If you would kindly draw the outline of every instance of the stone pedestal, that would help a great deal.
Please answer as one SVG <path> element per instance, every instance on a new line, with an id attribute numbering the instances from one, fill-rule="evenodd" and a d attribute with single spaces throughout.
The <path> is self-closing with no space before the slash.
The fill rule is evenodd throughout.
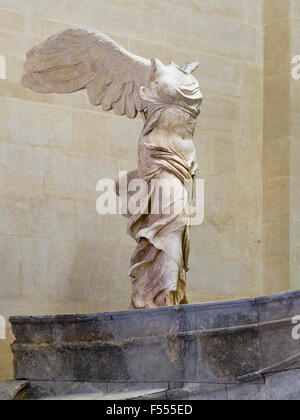
<path id="1" fill-rule="evenodd" d="M 207 395 L 228 398 L 229 392 L 233 395 L 266 392 L 265 381 L 268 375 L 298 375 L 298 385 L 300 377 L 300 340 L 295 340 L 292 335 L 293 327 L 292 318 L 300 314 L 300 290 L 269 297 L 147 310 L 84 315 L 70 315 L 10 318 L 16 340 L 13 345 L 15 378 L 31 382 L 31 396 L 36 397 L 68 394 L 101 392 L 106 393 L 128 389 L 165 389 L 167 398 L 180 398 L 181 394 L 185 399 Z"/>

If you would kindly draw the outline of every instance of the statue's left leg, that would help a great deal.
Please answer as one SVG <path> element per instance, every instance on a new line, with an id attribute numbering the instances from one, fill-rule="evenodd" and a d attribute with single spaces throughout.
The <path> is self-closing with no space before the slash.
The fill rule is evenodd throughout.
<path id="1" fill-rule="evenodd" d="M 186 294 L 186 277 L 189 243 L 189 239 L 186 212 L 188 205 L 188 196 L 186 187 L 177 176 L 164 169 L 154 181 L 154 188 L 151 188 L 152 194 L 148 196 L 151 213 L 130 219 L 129 230 L 138 243 L 137 248 L 132 258 L 130 274 L 133 286 L 132 306 L 139 309 L 161 307 L 187 303 Z M 162 198 L 160 193 L 162 185 Z"/>
<path id="2" fill-rule="evenodd" d="M 138 309 L 153 308 L 183 304 L 187 304 L 186 293 L 186 273 L 184 269 L 182 247 L 183 240 L 181 232 L 173 232 L 167 240 L 172 244 L 173 254 L 171 255 L 163 250 L 159 250 L 149 243 L 147 239 L 143 238 L 136 251 L 133 257 L 133 264 L 136 268 L 132 273 L 132 309 Z"/>

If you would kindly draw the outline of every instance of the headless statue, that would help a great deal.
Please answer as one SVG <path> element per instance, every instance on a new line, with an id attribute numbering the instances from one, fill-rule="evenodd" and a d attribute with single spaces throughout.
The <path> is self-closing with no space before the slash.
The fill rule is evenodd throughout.
<path id="1" fill-rule="evenodd" d="M 114 110 L 115 114 L 135 118 L 140 112 L 144 121 L 144 126 L 139 141 L 139 153 L 138 170 L 128 174 L 127 183 L 135 179 L 142 179 L 148 185 L 142 196 L 143 208 L 133 214 L 127 211 L 128 223 L 128 232 L 137 243 L 137 247 L 132 258 L 129 274 L 132 280 L 132 309 L 142 309 L 184 304 L 188 303 L 186 295 L 186 274 L 189 269 L 188 264 L 190 249 L 190 223 L 193 194 L 193 184 L 197 170 L 196 155 L 193 139 L 196 123 L 203 97 L 200 91 L 199 84 L 192 74 L 199 64 L 192 62 L 180 67 L 173 63 L 165 65 L 157 59 L 149 60 L 131 54 L 102 33 L 93 33 L 78 29 L 71 29 L 53 36 L 27 53 L 26 73 L 22 81 L 23 85 L 39 93 L 70 93 L 86 89 L 91 103 L 96 106 L 102 105 L 104 111 Z M 159 200 L 158 188 L 165 182 L 173 186 L 173 190 L 163 189 L 163 205 L 155 206 L 155 201 Z M 154 212 L 145 210 L 154 207 L 160 209 Z M 119 192 L 120 179 L 117 184 L 117 192 Z M 180 211 L 173 211 L 175 204 Z"/>

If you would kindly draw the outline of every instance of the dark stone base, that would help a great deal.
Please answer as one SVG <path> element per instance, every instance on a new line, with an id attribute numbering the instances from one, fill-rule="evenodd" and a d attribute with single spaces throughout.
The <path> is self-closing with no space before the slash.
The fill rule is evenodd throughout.
<path id="1" fill-rule="evenodd" d="M 239 398 L 244 395 L 267 396 L 278 379 L 283 381 L 299 377 L 300 361 L 300 341 L 292 338 L 293 327 L 292 318 L 300 314 L 300 290 L 262 298 L 136 311 L 85 315 L 72 315 L 29 317 L 13 317 L 11 321 L 16 340 L 12 347 L 14 355 L 15 378 L 31 381 L 31 399 L 57 395 L 101 392 L 105 394 L 126 389 L 166 389 L 166 398 L 172 398 L 172 393 L 185 392 L 187 398 L 217 395 L 221 399 Z M 286 385 L 282 395 L 288 392 Z"/>
<path id="2" fill-rule="evenodd" d="M 172 387 L 164 388 L 166 384 L 151 384 L 150 389 L 148 384 L 112 384 L 89 383 L 48 382 L 32 382 L 27 393 L 27 399 L 63 399 L 78 400 L 82 399 L 101 400 L 113 399 L 118 400 L 163 400 L 168 401 L 177 400 L 212 400 L 223 401 L 230 400 L 234 401 L 239 400 L 300 400 L 300 370 L 298 369 L 264 375 L 265 384 L 247 383 L 234 385 L 214 384 L 185 384 L 177 388 L 172 389 Z"/>

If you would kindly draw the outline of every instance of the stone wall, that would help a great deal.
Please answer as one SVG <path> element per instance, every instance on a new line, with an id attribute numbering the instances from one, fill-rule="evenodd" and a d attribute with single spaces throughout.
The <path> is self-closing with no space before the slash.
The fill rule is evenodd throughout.
<path id="1" fill-rule="evenodd" d="M 289 289 L 300 289 L 300 283 L 299 275 L 300 269 L 300 219 L 299 215 L 300 193 L 300 169 L 299 165 L 300 149 L 299 103 L 300 99 L 300 81 L 291 77 L 292 58 L 300 53 L 299 43 L 300 23 L 300 12 L 299 1 L 295 0 L 265 0 L 264 23 L 265 42 L 264 87 L 264 230 L 264 288 L 265 292 L 283 291 Z"/>
<path id="2" fill-rule="evenodd" d="M 290 287 L 293 289 L 300 289 L 300 163 L 300 110 L 299 106 L 300 102 L 300 79 L 295 80 L 291 77 L 290 82 L 290 137 L 291 141 L 290 158 L 290 231 Z M 299 43 L 300 31 L 300 2 L 296 0 L 291 0 L 291 13 L 290 30 L 291 38 L 290 42 L 291 48 L 291 56 L 300 56 L 300 47 Z"/>
<path id="3" fill-rule="evenodd" d="M 273 291 L 283 291 L 289 289 L 289 241 L 290 203 L 289 199 L 290 189 L 290 109 L 289 105 L 290 97 L 290 7 L 290 0 L 283 1 L 277 0 L 264 0 L 264 42 L 265 46 L 264 59 L 264 157 L 263 161 L 264 189 L 264 288 L 267 294 Z"/>
<path id="4" fill-rule="evenodd" d="M 35 94 L 19 85 L 26 51 L 55 32 L 73 26 L 81 26 L 104 31 L 131 51 L 149 57 L 155 56 L 166 62 L 173 60 L 179 64 L 197 58 L 201 64 L 197 73 L 205 98 L 195 137 L 200 167 L 200 176 L 206 179 L 206 216 L 204 225 L 193 228 L 191 268 L 188 280 L 188 292 L 190 303 L 261 295 L 265 290 L 272 291 L 272 283 L 265 289 L 263 279 L 263 198 L 262 175 L 263 143 L 263 69 L 264 61 L 263 0 L 149 0 L 145 2 L 131 0 L 0 0 L 0 54 L 6 58 L 8 79 L 0 81 L 0 313 L 7 317 L 11 315 L 110 311 L 127 309 L 130 301 L 130 283 L 126 273 L 135 244 L 126 236 L 126 220 L 118 216 L 100 217 L 95 212 L 96 184 L 101 177 L 116 177 L 120 169 L 136 169 L 137 141 L 141 127 L 141 120 L 132 121 L 103 112 L 89 104 L 85 92 L 63 96 Z M 0 380 L 11 376 L 10 331 L 7 341 L 0 341 Z"/>

